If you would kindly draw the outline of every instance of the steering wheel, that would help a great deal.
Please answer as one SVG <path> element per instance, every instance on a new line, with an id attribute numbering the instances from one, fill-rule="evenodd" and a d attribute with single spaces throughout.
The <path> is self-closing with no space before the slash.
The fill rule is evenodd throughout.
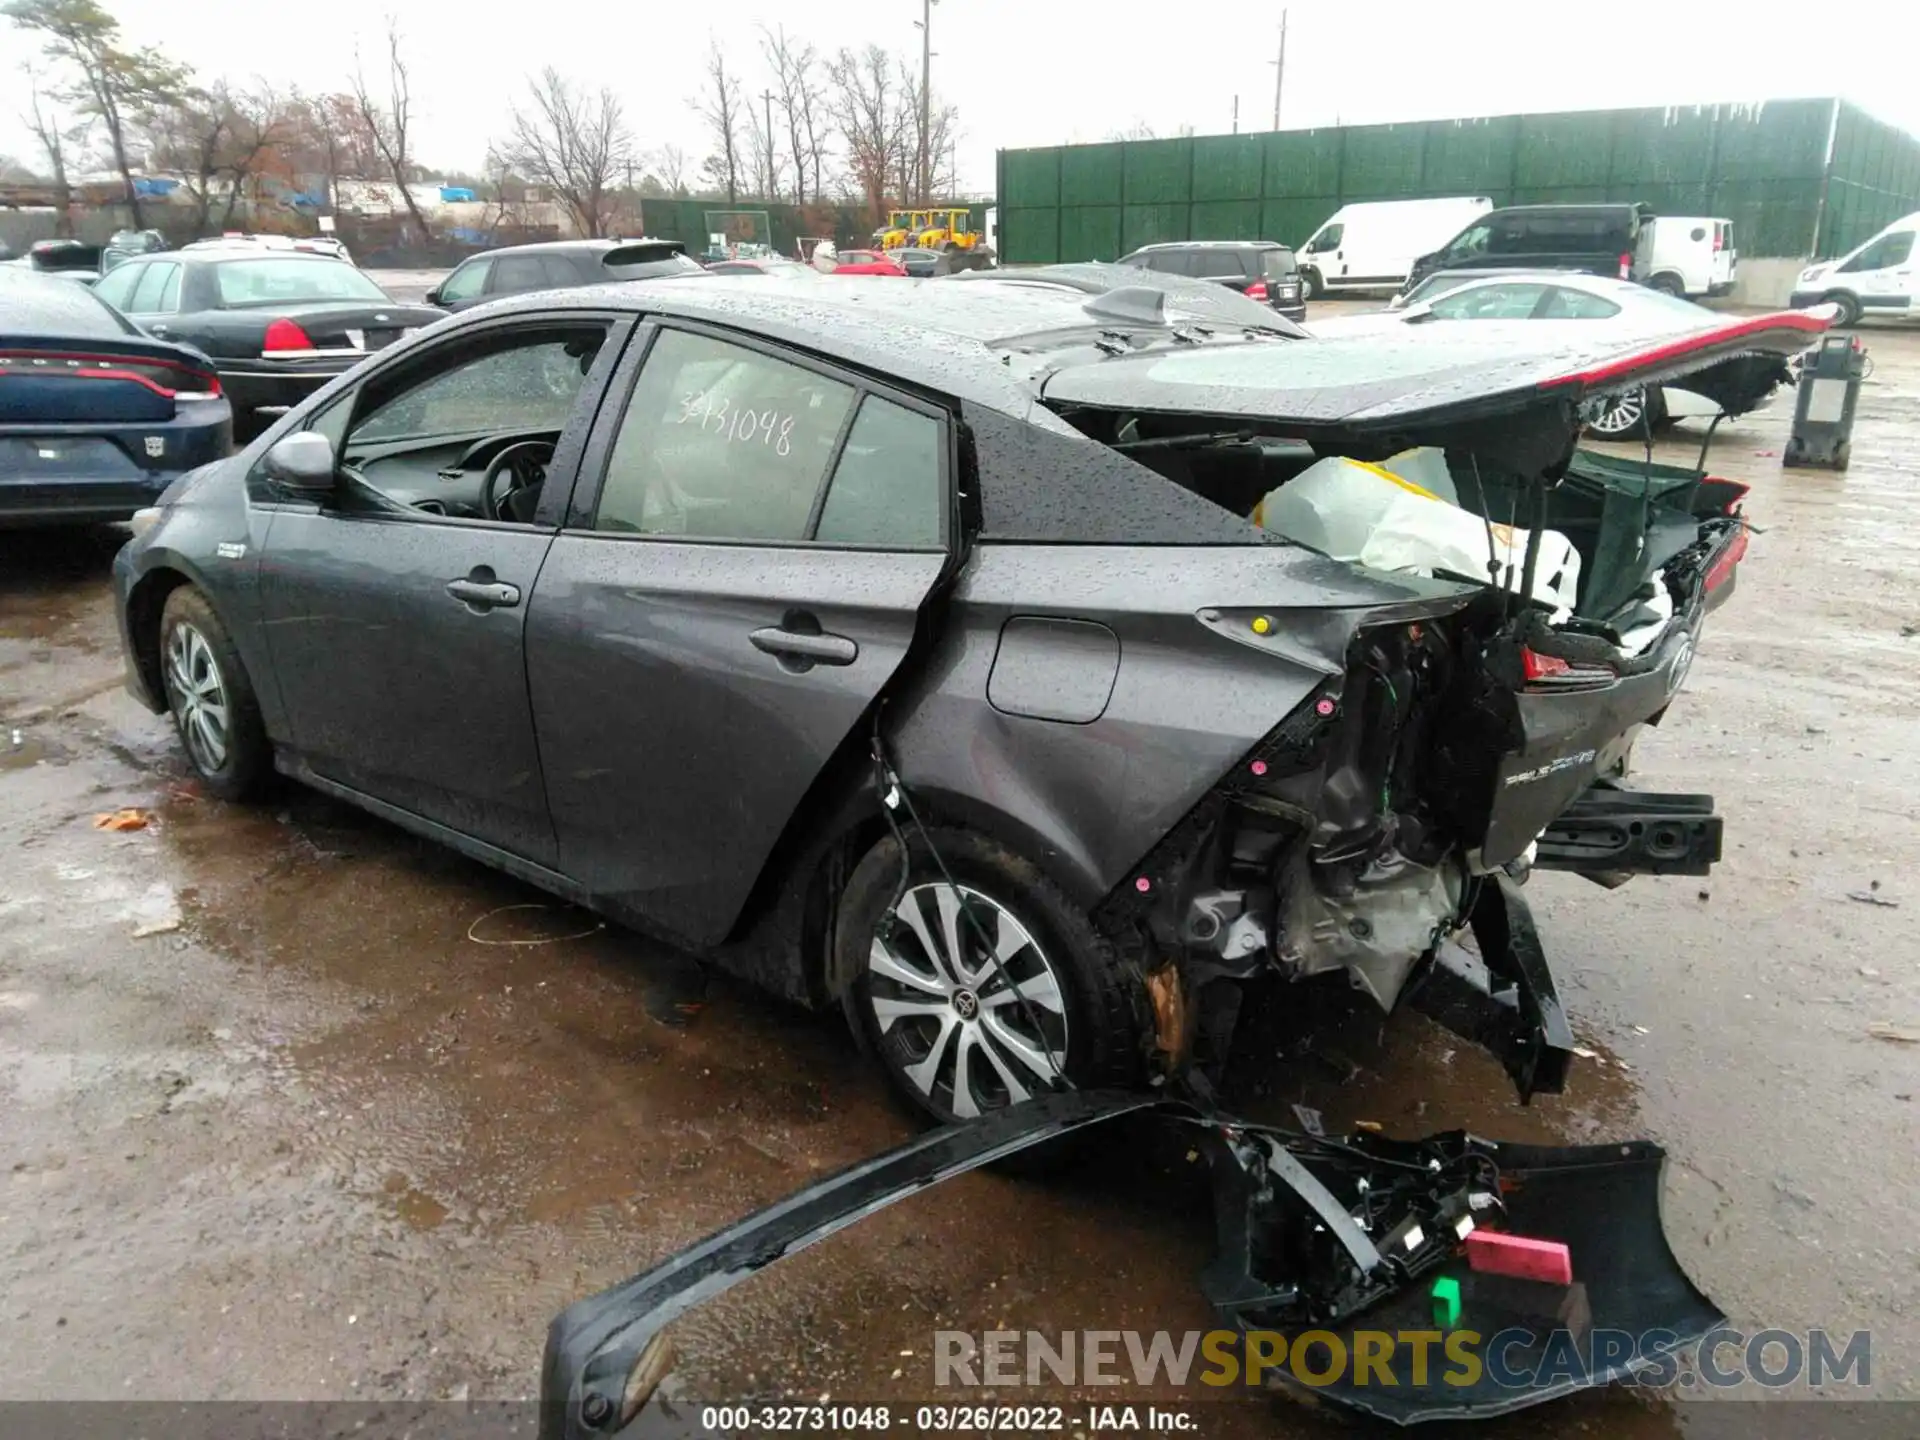
<path id="1" fill-rule="evenodd" d="M 483 517 L 491 521 L 514 520 L 519 518 L 504 512 L 507 504 L 517 494 L 543 486 L 547 467 L 553 456 L 554 444 L 545 440 L 524 440 L 503 447 L 488 465 L 481 483 L 479 497 Z M 503 475 L 511 482 L 496 495 Z"/>

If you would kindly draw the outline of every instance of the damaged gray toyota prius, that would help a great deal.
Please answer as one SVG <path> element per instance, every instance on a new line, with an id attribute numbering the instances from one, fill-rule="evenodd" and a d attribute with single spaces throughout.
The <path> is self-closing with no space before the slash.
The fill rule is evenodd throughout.
<path id="1" fill-rule="evenodd" d="M 187 756 L 211 792 L 240 799 L 277 770 L 813 1005 L 840 1005 L 905 1097 L 936 1121 L 965 1121 L 1024 1102 L 1205 1073 L 1226 1057 L 1237 1015 L 1312 977 L 1341 975 L 1385 1010 L 1410 1002 L 1496 1052 L 1525 1095 L 1561 1088 L 1573 1043 L 1518 884 L 1531 866 L 1579 871 L 1610 887 L 1637 873 L 1705 874 L 1721 845 L 1710 796 L 1637 793 L 1622 780 L 1637 733 L 1663 718 L 1747 545 L 1738 484 L 1579 452 L 1582 416 L 1611 393 L 1677 377 L 1741 410 L 1825 322 L 1806 313 L 1730 320 L 1642 343 L 1428 331 L 1316 341 L 1257 305 L 1045 273 L 1025 280 L 887 285 L 826 279 L 770 293 L 693 280 L 526 296 L 432 326 L 329 385 L 242 453 L 189 475 L 141 517 L 114 570 L 132 693 L 175 718 Z M 1423 1234 L 1465 1215 L 1488 1169 L 1470 1139 L 1412 1166 L 1456 1179 Z M 622 1409 L 577 1372 L 548 1380 L 604 1421 Z M 1232 1130 L 1225 1150 L 1281 1173 L 1286 1147 Z"/>

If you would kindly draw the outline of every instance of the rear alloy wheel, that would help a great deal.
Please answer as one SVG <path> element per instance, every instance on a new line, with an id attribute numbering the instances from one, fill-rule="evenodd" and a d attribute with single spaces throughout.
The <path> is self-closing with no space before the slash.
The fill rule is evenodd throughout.
<path id="1" fill-rule="evenodd" d="M 1031 866 L 974 832 L 942 829 L 932 832 L 949 878 L 923 841 L 914 841 L 903 888 L 900 846 L 890 839 L 874 847 L 849 878 L 837 926 L 838 972 L 849 977 L 846 1010 L 900 1093 L 924 1115 L 941 1122 L 971 1119 L 1059 1088 L 1130 1084 L 1138 1075 L 1144 1020 L 1144 989 L 1061 893 Z"/>
<path id="2" fill-rule="evenodd" d="M 1657 390 L 1640 388 L 1615 397 L 1607 405 L 1586 427 L 1597 438 L 1608 440 L 1645 439 L 1660 428 L 1666 420 L 1665 408 Z"/>
<path id="3" fill-rule="evenodd" d="M 1649 282 L 1649 288 L 1659 293 L 1678 298 L 1684 298 L 1684 286 L 1680 278 L 1669 274 L 1654 276 Z"/>
<path id="4" fill-rule="evenodd" d="M 1832 323 L 1834 328 L 1850 328 L 1858 323 L 1861 311 L 1857 297 L 1845 292 L 1837 292 L 1823 297 L 1822 303 L 1837 306 L 1838 313 Z"/>
<path id="5" fill-rule="evenodd" d="M 270 751 L 251 683 L 227 632 L 202 594 L 188 585 L 168 594 L 160 623 L 160 661 L 166 699 L 190 763 L 209 791 L 226 800 L 242 800 L 255 792 L 271 770 Z"/>

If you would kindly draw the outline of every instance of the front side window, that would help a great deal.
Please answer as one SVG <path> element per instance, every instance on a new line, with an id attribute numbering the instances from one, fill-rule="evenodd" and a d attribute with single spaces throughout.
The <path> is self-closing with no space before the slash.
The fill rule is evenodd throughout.
<path id="1" fill-rule="evenodd" d="M 666 329 L 652 345 L 621 420 L 599 502 L 594 528 L 611 532 L 737 540 L 798 541 L 807 537 L 814 504 L 856 397 L 851 385 L 722 340 Z"/>
<path id="2" fill-rule="evenodd" d="M 133 296 L 142 276 L 153 267 L 123 263 L 103 276 L 92 288 L 94 295 L 123 312 L 131 310 Z"/>
<path id="3" fill-rule="evenodd" d="M 263 257 L 221 261 L 215 267 L 219 304 L 224 308 L 263 307 L 310 301 L 365 302 L 384 305 L 392 303 L 383 291 L 361 272 L 346 262 L 319 258 Z"/>
<path id="4" fill-rule="evenodd" d="M 1475 226 L 1458 236 L 1448 246 L 1444 254 L 1451 259 L 1462 259 L 1474 257 L 1488 253 L 1492 234 L 1491 227 L 1483 224 Z"/>
<path id="5" fill-rule="evenodd" d="M 484 290 L 489 271 L 493 262 L 489 258 L 466 263 L 455 270 L 439 288 L 439 298 L 444 302 L 457 302 L 477 298 Z"/>
<path id="6" fill-rule="evenodd" d="M 134 313 L 143 314 L 171 313 L 177 309 L 180 284 L 180 265 L 173 263 L 152 263 L 144 266 L 130 308 Z"/>
<path id="7" fill-rule="evenodd" d="M 1344 231 L 1344 224 L 1336 224 L 1327 227 L 1321 231 L 1314 241 L 1311 247 L 1315 253 L 1335 250 L 1339 248 L 1342 242 Z"/>
<path id="8" fill-rule="evenodd" d="M 583 387 L 605 333 L 603 327 L 571 333 L 541 332 L 509 347 L 491 349 L 430 371 L 415 384 L 384 400 L 357 418 L 342 453 L 371 444 L 504 432 L 562 430 Z"/>
<path id="9" fill-rule="evenodd" d="M 1853 273 L 1878 270 L 1906 263 L 1912 252 L 1914 231 L 1892 233 L 1881 237 L 1840 268 L 1844 272 Z"/>
<path id="10" fill-rule="evenodd" d="M 1525 319 L 1532 317 L 1548 287 L 1542 284 L 1515 283 L 1478 286 L 1457 290 L 1433 302 L 1428 309 L 1434 317 L 1447 320 Z"/>

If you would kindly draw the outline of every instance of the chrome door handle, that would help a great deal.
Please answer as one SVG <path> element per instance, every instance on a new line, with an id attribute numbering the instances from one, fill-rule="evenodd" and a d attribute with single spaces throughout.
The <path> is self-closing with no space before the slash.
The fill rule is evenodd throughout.
<path id="1" fill-rule="evenodd" d="M 766 653 L 809 664 L 848 665 L 858 658 L 858 645 L 851 639 L 840 635 L 802 632 L 778 627 L 766 627 L 752 631 L 748 638 L 756 648 Z"/>
<path id="2" fill-rule="evenodd" d="M 446 590 L 448 594 L 476 609 L 510 608 L 518 606 L 521 596 L 518 588 L 507 583 L 478 581 L 471 579 L 457 579 L 447 583 Z"/>

